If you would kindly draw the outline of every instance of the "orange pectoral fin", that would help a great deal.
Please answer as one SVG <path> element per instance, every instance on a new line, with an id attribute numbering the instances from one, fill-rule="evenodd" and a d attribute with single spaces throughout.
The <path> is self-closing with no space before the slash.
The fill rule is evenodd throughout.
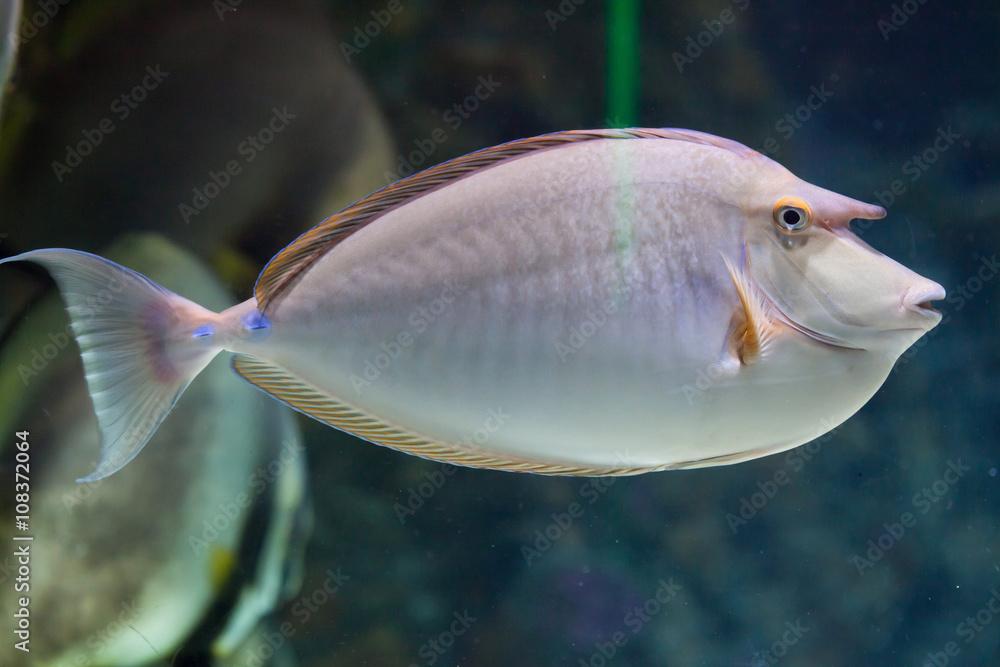
<path id="1" fill-rule="evenodd" d="M 777 330 L 768 314 L 766 302 L 741 270 L 735 267 L 729 259 L 723 256 L 724 263 L 736 289 L 739 301 L 739 306 L 733 316 L 729 334 L 729 346 L 735 357 L 739 359 L 741 365 L 746 366 L 756 362 L 766 355 L 770 343 Z"/>

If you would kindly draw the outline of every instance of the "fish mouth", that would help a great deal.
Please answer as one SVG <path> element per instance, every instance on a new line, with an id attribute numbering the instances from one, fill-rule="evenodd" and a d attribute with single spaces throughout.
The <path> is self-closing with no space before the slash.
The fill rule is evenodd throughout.
<path id="1" fill-rule="evenodd" d="M 934 302 L 944 299 L 946 295 L 944 288 L 936 284 L 907 291 L 902 300 L 903 309 L 935 323 L 941 319 L 943 313 L 935 307 Z"/>

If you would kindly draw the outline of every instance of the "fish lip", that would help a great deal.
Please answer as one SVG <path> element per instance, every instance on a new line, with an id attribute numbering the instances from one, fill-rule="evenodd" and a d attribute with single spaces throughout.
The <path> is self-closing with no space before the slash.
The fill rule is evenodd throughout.
<path id="1" fill-rule="evenodd" d="M 936 322 L 942 318 L 942 313 L 934 307 L 933 302 L 943 300 L 946 295 L 944 288 L 936 284 L 929 287 L 908 290 L 902 298 L 901 307 L 907 311 Z"/>

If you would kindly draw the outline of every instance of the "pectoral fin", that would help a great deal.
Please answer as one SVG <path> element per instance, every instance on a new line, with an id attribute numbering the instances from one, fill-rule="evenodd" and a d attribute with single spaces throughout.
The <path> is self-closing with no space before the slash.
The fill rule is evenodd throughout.
<path id="1" fill-rule="evenodd" d="M 769 315 L 767 302 L 743 271 L 733 265 L 727 257 L 722 256 L 737 293 L 739 301 L 739 306 L 733 316 L 729 334 L 729 348 L 743 366 L 753 364 L 765 356 L 776 332 L 776 327 Z"/>

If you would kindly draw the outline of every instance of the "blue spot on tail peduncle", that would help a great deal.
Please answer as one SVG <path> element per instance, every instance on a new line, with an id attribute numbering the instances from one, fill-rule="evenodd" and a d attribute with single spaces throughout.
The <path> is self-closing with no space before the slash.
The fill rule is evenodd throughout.
<path id="1" fill-rule="evenodd" d="M 271 324 L 267 317 L 258 311 L 254 310 L 254 311 L 244 316 L 243 320 L 243 324 L 246 329 L 250 331 L 258 331 L 268 329 L 270 328 Z"/>
<path id="2" fill-rule="evenodd" d="M 192 335 L 193 338 L 202 338 L 211 336 L 216 332 L 213 326 L 209 324 L 205 324 L 200 326 L 195 329 Z"/>

